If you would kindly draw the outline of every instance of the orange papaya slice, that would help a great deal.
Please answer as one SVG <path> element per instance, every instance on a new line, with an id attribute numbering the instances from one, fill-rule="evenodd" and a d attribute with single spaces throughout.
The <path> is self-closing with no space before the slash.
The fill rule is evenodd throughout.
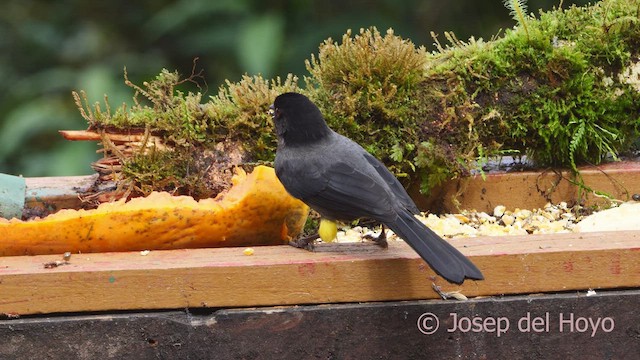
<path id="1" fill-rule="evenodd" d="M 259 165 L 249 175 L 240 170 L 233 176 L 231 189 L 215 198 L 197 201 L 187 196 L 173 196 L 165 192 L 155 192 L 146 197 L 103 204 L 93 210 L 62 210 L 45 218 L 25 221 L 0 219 L 0 256 L 73 253 L 127 251 L 213 247 L 271 245 L 286 243 L 302 231 L 309 209 L 305 204 L 289 195 L 275 175 L 274 168 Z"/>

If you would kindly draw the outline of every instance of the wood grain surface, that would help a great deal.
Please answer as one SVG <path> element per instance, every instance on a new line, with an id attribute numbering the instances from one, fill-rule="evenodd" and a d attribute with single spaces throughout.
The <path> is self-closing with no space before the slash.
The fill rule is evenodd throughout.
<path id="1" fill-rule="evenodd" d="M 485 275 L 485 281 L 467 281 L 461 286 L 453 285 L 434 275 L 431 269 L 402 241 L 392 241 L 386 250 L 371 244 L 332 244 L 317 247 L 315 252 L 283 246 L 256 247 L 254 255 L 243 255 L 244 248 L 234 248 L 151 251 L 146 256 L 139 252 L 83 254 L 72 254 L 68 264 L 46 269 L 44 263 L 62 260 L 62 255 L 0 257 L 0 313 L 21 315 L 42 313 L 211 307 L 236 307 L 429 299 L 438 297 L 431 286 L 433 282 L 445 291 L 459 291 L 469 297 L 595 289 L 640 288 L 640 231 L 620 232 L 464 238 L 451 240 L 452 244 L 475 262 Z"/>

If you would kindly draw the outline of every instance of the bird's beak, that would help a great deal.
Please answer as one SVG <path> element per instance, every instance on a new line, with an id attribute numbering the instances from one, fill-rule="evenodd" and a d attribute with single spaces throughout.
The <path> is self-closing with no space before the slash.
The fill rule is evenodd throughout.
<path id="1" fill-rule="evenodd" d="M 275 116 L 275 108 L 273 104 L 271 105 L 270 106 L 268 112 L 271 117 L 274 118 Z"/>

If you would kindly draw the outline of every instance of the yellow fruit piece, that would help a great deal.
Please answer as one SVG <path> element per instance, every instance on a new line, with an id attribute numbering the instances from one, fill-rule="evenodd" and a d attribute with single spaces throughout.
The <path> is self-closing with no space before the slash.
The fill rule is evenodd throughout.
<path id="1" fill-rule="evenodd" d="M 195 200 L 187 196 L 172 196 L 165 192 L 155 192 L 144 198 L 134 198 L 127 202 L 123 200 L 103 204 L 93 210 L 63 210 L 41 219 L 27 221 L 0 219 L 0 256 L 44 254 L 59 254 L 69 251 L 74 253 L 171 249 L 285 244 L 302 230 L 308 213 L 308 207 L 300 201 L 290 196 L 276 177 L 273 168 L 258 166 L 248 175 L 240 169 L 233 178 L 232 185 L 228 192 L 219 195 L 214 199 Z"/>
<path id="2" fill-rule="evenodd" d="M 247 256 L 250 256 L 254 254 L 255 252 L 256 251 L 252 248 L 246 248 L 243 250 L 243 254 Z"/>
<path id="3" fill-rule="evenodd" d="M 337 233 L 337 223 L 333 221 L 327 220 L 323 218 L 320 223 L 318 233 L 323 242 L 332 242 L 336 239 Z"/>

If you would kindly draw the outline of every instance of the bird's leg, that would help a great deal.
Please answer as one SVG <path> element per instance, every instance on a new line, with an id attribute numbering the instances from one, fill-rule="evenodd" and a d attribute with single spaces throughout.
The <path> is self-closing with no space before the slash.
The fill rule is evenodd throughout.
<path id="1" fill-rule="evenodd" d="M 312 235 L 300 238 L 295 240 L 291 240 L 289 243 L 290 246 L 294 246 L 294 247 L 306 249 L 312 251 L 313 251 L 314 247 L 314 242 L 321 236 L 317 233 Z"/>
<path id="2" fill-rule="evenodd" d="M 383 223 L 381 226 L 381 233 L 377 237 L 372 235 L 365 235 L 364 238 L 374 241 L 375 244 L 383 248 L 388 248 L 388 243 L 387 241 L 385 227 Z"/>

